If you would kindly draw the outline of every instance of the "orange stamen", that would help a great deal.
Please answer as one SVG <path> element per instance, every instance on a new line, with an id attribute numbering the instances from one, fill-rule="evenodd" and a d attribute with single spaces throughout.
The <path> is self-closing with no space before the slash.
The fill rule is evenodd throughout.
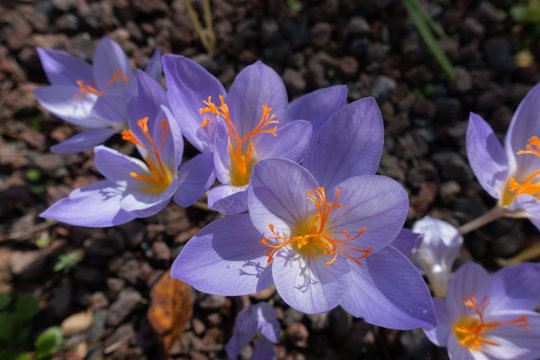
<path id="1" fill-rule="evenodd" d="M 335 202 L 327 202 L 326 200 L 324 187 L 319 187 L 312 192 L 308 190 L 306 199 L 313 202 L 318 212 L 315 216 L 311 223 L 310 230 L 308 234 L 289 237 L 284 237 L 276 233 L 273 224 L 269 224 L 270 230 L 275 236 L 263 239 L 259 242 L 272 248 L 268 250 L 264 253 L 268 258 L 268 264 L 272 262 L 274 256 L 280 249 L 289 244 L 294 244 L 299 250 L 310 243 L 324 248 L 323 253 L 333 255 L 333 258 L 326 263 L 327 266 L 333 263 L 336 259 L 339 251 L 352 260 L 360 266 L 362 265 L 358 260 L 366 258 L 371 252 L 373 248 L 365 249 L 359 249 L 348 246 L 344 243 L 357 239 L 365 230 L 364 226 L 357 235 L 351 238 L 347 231 L 343 231 L 347 240 L 336 240 L 326 234 L 325 229 L 329 215 L 334 209 L 342 209 L 342 205 L 338 205 L 340 191 L 338 188 Z M 348 254 L 343 248 L 364 253 L 358 257 L 354 257 Z M 285 240 L 271 245 L 268 240 Z"/>
<path id="2" fill-rule="evenodd" d="M 514 196 L 516 198 L 524 194 L 528 194 L 534 196 L 538 200 L 540 200 L 540 182 L 534 183 L 532 182 L 536 176 L 540 175 L 540 170 L 534 172 L 529 176 L 525 180 L 522 184 L 518 183 L 514 177 L 510 178 L 508 182 L 508 186 L 511 192 L 515 192 Z M 516 153 L 518 155 L 527 154 L 531 154 L 540 157 L 540 139 L 536 136 L 534 136 L 529 139 L 529 143 L 526 147 L 526 150 L 521 150 Z"/>
<path id="3" fill-rule="evenodd" d="M 522 316 L 518 318 L 505 322 L 485 322 L 483 314 L 486 308 L 490 305 L 487 296 L 483 297 L 481 304 L 478 304 L 474 292 L 467 296 L 466 296 L 461 300 L 465 306 L 472 308 L 476 314 L 476 316 L 466 316 L 459 319 L 453 326 L 453 330 L 461 345 L 474 352 L 475 351 L 479 350 L 482 344 L 486 344 L 496 346 L 500 346 L 500 344 L 489 340 L 484 337 L 486 332 L 498 327 L 505 326 L 515 326 L 524 328 L 530 331 L 530 327 L 526 316 Z"/>
<path id="4" fill-rule="evenodd" d="M 157 147 L 148 129 L 148 117 L 145 117 L 137 122 L 145 137 L 147 138 L 151 145 L 150 147 L 146 146 L 137 139 L 131 130 L 124 130 L 122 133 L 122 138 L 135 144 L 145 149 L 154 155 L 157 165 L 151 160 L 149 156 L 145 156 L 144 160 L 145 160 L 150 170 L 149 175 L 141 175 L 133 172 L 129 173 L 132 177 L 149 182 L 153 183 L 161 187 L 159 188 L 168 186 L 172 180 L 172 176 L 169 169 L 163 165 L 159 153 L 170 132 L 170 128 L 167 120 L 161 120 L 161 128 L 162 134 L 160 143 Z"/>
<path id="5" fill-rule="evenodd" d="M 129 80 L 129 76 L 123 75 L 123 72 L 117 69 L 113 75 L 104 85 L 101 90 L 95 89 L 96 81 L 91 81 L 86 84 L 86 86 L 82 80 L 77 80 L 76 83 L 79 87 L 80 93 L 73 94 L 74 98 L 80 98 L 82 101 L 86 95 L 90 94 L 94 94 L 98 96 L 104 96 L 106 88 L 115 82 L 126 82 Z"/>
<path id="6" fill-rule="evenodd" d="M 205 118 L 201 126 L 203 128 L 217 116 L 221 117 L 226 121 L 229 138 L 229 150 L 232 162 L 231 167 L 231 184 L 238 186 L 242 186 L 248 183 L 251 170 L 254 165 L 252 160 L 253 150 L 253 145 L 252 138 L 256 135 L 266 133 L 276 136 L 277 125 L 272 128 L 266 128 L 272 124 L 277 124 L 280 122 L 274 119 L 276 115 L 269 115 L 272 109 L 266 105 L 263 105 L 263 113 L 259 122 L 255 127 L 245 135 L 241 137 L 235 126 L 230 118 L 228 107 L 224 102 L 221 94 L 219 97 L 221 104 L 218 108 L 211 100 L 211 97 L 202 102 L 208 106 L 198 110 L 202 115 L 210 113 L 212 118 Z M 249 138 L 249 142 L 247 148 L 242 146 Z"/>

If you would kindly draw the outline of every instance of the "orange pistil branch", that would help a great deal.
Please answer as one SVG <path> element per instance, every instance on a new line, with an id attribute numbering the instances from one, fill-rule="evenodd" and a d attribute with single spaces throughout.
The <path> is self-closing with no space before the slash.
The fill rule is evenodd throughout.
<path id="1" fill-rule="evenodd" d="M 148 117 L 139 120 L 138 125 L 151 145 L 151 148 L 141 143 L 135 136 L 131 130 L 124 130 L 122 133 L 122 138 L 135 144 L 145 149 L 154 155 L 157 165 L 152 161 L 148 155 L 144 158 L 151 172 L 152 176 L 146 175 L 142 175 L 132 172 L 130 174 L 131 176 L 141 180 L 147 181 L 162 186 L 168 186 L 171 181 L 171 176 L 166 168 L 163 164 L 159 155 L 162 147 L 166 139 L 170 133 L 170 129 L 167 120 L 161 120 L 161 128 L 162 134 L 159 146 L 156 145 L 148 129 Z"/>
<path id="2" fill-rule="evenodd" d="M 326 263 L 327 266 L 333 263 L 336 259 L 339 251 L 352 260 L 360 266 L 363 265 L 358 261 L 367 257 L 371 253 L 372 249 L 358 249 L 347 245 L 344 243 L 357 239 L 365 230 L 364 226 L 357 235 L 351 238 L 347 231 L 344 231 L 347 240 L 336 240 L 326 234 L 325 229 L 329 215 L 333 210 L 342 208 L 342 205 L 337 205 L 340 192 L 338 188 L 335 202 L 327 202 L 326 200 L 324 187 L 319 187 L 312 192 L 308 190 L 306 199 L 312 201 L 316 208 L 318 213 L 311 222 L 308 234 L 294 236 L 292 237 L 284 237 L 276 233 L 273 224 L 269 224 L 269 227 L 274 236 L 261 240 L 260 243 L 270 247 L 264 254 L 269 257 L 267 263 L 271 263 L 275 254 L 283 247 L 290 244 L 294 244 L 299 251 L 306 246 L 311 246 L 317 249 L 321 249 L 323 253 L 333 255 L 333 258 Z M 344 249 L 361 252 L 362 256 L 354 257 L 348 254 Z M 269 243 L 269 240 L 284 240 L 275 244 Z"/>
<path id="3" fill-rule="evenodd" d="M 263 113 L 259 122 L 254 128 L 241 138 L 238 131 L 230 118 L 228 107 L 223 100 L 223 96 L 219 96 L 221 104 L 218 108 L 211 100 L 211 97 L 202 102 L 208 106 L 198 110 L 202 115 L 210 113 L 212 118 L 205 118 L 200 127 L 204 127 L 218 116 L 222 118 L 226 121 L 229 138 L 229 150 L 232 162 L 232 169 L 231 173 L 236 174 L 237 184 L 232 184 L 240 186 L 245 185 L 249 181 L 250 165 L 251 158 L 253 154 L 253 145 L 252 138 L 256 135 L 266 133 L 270 133 L 276 137 L 277 126 L 270 128 L 267 127 L 272 124 L 278 124 L 280 121 L 274 120 L 275 115 L 270 115 L 272 109 L 266 105 L 263 105 Z M 243 152 L 242 145 L 249 139 L 247 150 L 244 146 L 245 153 Z"/>
<path id="4" fill-rule="evenodd" d="M 515 195 L 516 198 L 523 194 L 528 194 L 534 196 L 538 200 L 540 200 L 540 183 L 534 183 L 532 182 L 536 176 L 540 175 L 540 170 L 538 170 L 529 175 L 522 184 L 518 183 L 515 178 L 512 177 L 508 182 L 508 186 L 511 191 L 516 192 Z M 540 157 L 540 140 L 536 135 L 530 138 L 525 150 L 518 151 L 517 155 L 527 154 L 531 154 Z"/>
<path id="5" fill-rule="evenodd" d="M 505 322 L 485 322 L 483 314 L 486 309 L 490 304 L 486 295 L 478 305 L 474 292 L 467 296 L 466 296 L 461 300 L 465 306 L 472 308 L 476 314 L 475 318 L 465 317 L 458 320 L 453 327 L 454 333 L 458 339 L 461 345 L 474 352 L 475 351 L 479 350 L 482 344 L 486 344 L 496 346 L 501 346 L 498 343 L 488 340 L 484 336 L 485 333 L 495 328 L 503 326 L 516 326 L 531 330 L 526 316 L 522 316 L 518 318 Z"/>
<path id="6" fill-rule="evenodd" d="M 86 86 L 82 80 L 77 80 L 76 83 L 79 87 L 80 92 L 73 95 L 74 98 L 79 98 L 83 100 L 87 94 L 94 94 L 98 96 L 104 96 L 106 88 L 111 84 L 115 82 L 127 82 L 130 78 L 122 73 L 118 68 L 113 75 L 106 83 L 101 90 L 96 89 L 96 81 L 91 81 L 86 84 Z"/>

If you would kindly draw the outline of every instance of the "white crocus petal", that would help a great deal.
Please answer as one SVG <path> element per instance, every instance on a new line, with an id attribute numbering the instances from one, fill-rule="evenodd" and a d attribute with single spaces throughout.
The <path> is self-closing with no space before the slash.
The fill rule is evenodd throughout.
<path id="1" fill-rule="evenodd" d="M 413 224 L 412 232 L 422 234 L 423 238 L 422 244 L 416 253 L 411 257 L 413 262 L 421 265 L 427 277 L 436 296 L 444 299 L 453 264 L 463 243 L 463 238 L 460 234 L 457 228 L 446 222 L 427 216 Z"/>

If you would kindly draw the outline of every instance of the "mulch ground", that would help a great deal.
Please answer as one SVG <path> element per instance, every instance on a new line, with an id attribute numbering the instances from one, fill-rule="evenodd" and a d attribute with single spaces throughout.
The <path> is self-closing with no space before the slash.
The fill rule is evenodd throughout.
<path id="1" fill-rule="evenodd" d="M 37 296 L 41 311 L 31 324 L 31 335 L 20 350 L 31 351 L 34 338 L 48 326 L 61 324 L 67 317 L 86 310 L 92 315 L 89 328 L 64 340 L 67 348 L 53 357 L 60 359 L 160 359 L 160 342 L 147 317 L 153 287 L 192 235 L 218 215 L 195 207 L 186 209 L 171 205 L 156 216 L 109 229 L 91 229 L 44 221 L 36 215 L 72 190 L 101 178 L 93 163 L 93 151 L 72 155 L 51 154 L 47 149 L 79 130 L 46 112 L 35 100 L 31 91 L 47 83 L 34 47 L 61 49 L 91 62 L 93 48 L 101 36 L 107 35 L 120 44 L 137 68 L 144 67 L 155 48 L 194 59 L 228 86 L 243 67 L 260 59 L 281 74 L 291 99 L 326 85 L 347 84 L 349 101 L 374 95 L 384 115 L 386 139 L 379 173 L 400 181 L 410 194 L 410 210 L 407 225 L 428 214 L 459 225 L 480 215 L 495 204 L 477 183 L 466 159 L 465 138 L 468 116 L 472 110 L 486 118 L 502 139 L 515 108 L 529 89 L 539 80 L 540 42 L 526 28 L 511 19 L 507 1 L 437 0 L 427 4 L 428 13 L 443 27 L 452 40 L 441 45 L 455 67 L 458 79 L 449 81 L 422 42 L 400 1 L 383 0 L 301 1 L 302 10 L 293 10 L 292 1 L 212 0 L 213 24 L 217 39 L 214 57 L 206 55 L 181 0 L 127 0 L 105 1 L 81 0 L 29 0 L 21 1 L 0 1 L 0 291 Z M 431 345 L 421 331 L 404 332 L 373 327 L 337 308 L 326 314 L 307 316 L 287 306 L 271 288 L 253 296 L 232 298 L 203 294 L 189 288 L 192 314 L 181 336 L 172 345 L 168 357 L 176 359 L 210 359 L 227 357 L 222 347 L 231 335 L 235 314 L 250 302 L 269 300 L 277 310 L 284 329 L 283 342 L 276 348 L 279 359 L 447 359 L 446 351 Z M 466 236 L 464 248 L 458 262 L 474 260 L 493 270 L 497 268 L 497 260 L 511 257 L 538 240 L 537 230 L 525 220 L 504 219 Z M 60 255 L 72 252 L 82 259 L 71 270 L 53 271 Z M 532 62 L 517 67 L 515 55 L 526 48 L 533 54 Z M 126 152 L 133 150 L 117 135 L 106 144 Z M 195 150 L 188 147 L 185 157 L 195 156 Z M 249 357 L 251 349 L 247 347 L 242 356 Z M 195 10 L 202 9 L 198 0 L 194 2 Z"/>

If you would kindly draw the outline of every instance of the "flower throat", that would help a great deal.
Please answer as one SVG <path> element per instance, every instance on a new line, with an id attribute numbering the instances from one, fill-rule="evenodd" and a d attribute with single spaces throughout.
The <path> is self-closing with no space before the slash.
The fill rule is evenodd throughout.
<path id="1" fill-rule="evenodd" d="M 506 322 L 485 322 L 483 314 L 485 310 L 490 304 L 486 295 L 482 300 L 481 304 L 478 304 L 474 292 L 460 300 L 464 305 L 473 309 L 476 315 L 472 315 L 464 316 L 457 320 L 453 327 L 454 333 L 461 345 L 474 352 L 480 349 L 481 345 L 484 344 L 495 346 L 501 345 L 485 338 L 485 333 L 495 328 L 505 326 L 516 326 L 531 330 L 526 317 L 522 316 Z"/>
<path id="2" fill-rule="evenodd" d="M 135 144 L 145 149 L 154 156 L 154 160 L 151 159 L 149 155 L 144 157 L 150 171 L 147 174 L 143 175 L 132 172 L 129 175 L 135 178 L 144 181 L 142 190 L 148 193 L 155 194 L 165 190 L 169 185 L 174 177 L 172 170 L 167 165 L 163 164 L 159 154 L 170 132 L 168 121 L 166 120 L 161 121 L 161 131 L 162 135 L 160 144 L 157 147 L 149 132 L 147 124 L 148 120 L 148 116 L 140 120 L 137 123 L 145 136 L 151 144 L 151 148 L 148 147 L 140 142 L 135 136 L 131 130 L 124 130 L 122 133 L 122 138 Z"/>
<path id="3" fill-rule="evenodd" d="M 201 126 L 203 128 L 218 115 L 226 121 L 227 126 L 229 150 L 231 163 L 230 176 L 232 186 L 243 186 L 248 184 L 252 170 L 257 161 L 255 152 L 254 152 L 252 139 L 255 135 L 267 133 L 276 136 L 277 125 L 272 128 L 266 128 L 272 124 L 277 124 L 280 122 L 274 119 L 275 115 L 269 115 L 272 109 L 265 104 L 263 107 L 263 113 L 259 122 L 255 127 L 245 135 L 241 137 L 235 126 L 230 118 L 228 107 L 224 102 L 221 94 L 219 97 L 221 104 L 218 108 L 211 100 L 209 96 L 207 101 L 203 101 L 206 106 L 198 110 L 203 115 L 209 113 L 212 115 L 212 119 L 205 118 Z"/>
<path id="4" fill-rule="evenodd" d="M 112 83 L 119 82 L 127 82 L 129 79 L 129 77 L 123 74 L 124 73 L 117 68 L 113 75 L 103 86 L 100 91 L 96 87 L 96 81 L 91 81 L 86 84 L 84 84 L 83 80 L 77 80 L 76 83 L 79 87 L 79 93 L 76 93 L 72 96 L 75 98 L 79 98 L 84 101 L 85 96 L 89 94 L 94 94 L 98 96 L 104 96 L 106 90 Z"/>
<path id="5" fill-rule="evenodd" d="M 271 248 L 264 254 L 269 257 L 267 263 L 271 263 L 275 254 L 283 247 L 290 244 L 295 251 L 304 256 L 320 256 L 326 254 L 333 255 L 332 259 L 325 263 L 327 266 L 333 263 L 336 259 L 339 251 L 360 266 L 363 265 L 358 261 L 365 258 L 371 253 L 372 248 L 364 249 L 359 249 L 346 245 L 347 242 L 357 239 L 365 230 L 364 226 L 357 235 L 351 238 L 346 230 L 344 233 L 346 240 L 337 240 L 333 238 L 326 228 L 328 218 L 331 212 L 336 209 L 342 209 L 342 205 L 337 204 L 341 192 L 338 188 L 335 202 L 327 202 L 324 187 L 319 187 L 312 192 L 308 190 L 306 199 L 314 203 L 317 210 L 315 215 L 306 217 L 295 226 L 292 231 L 297 236 L 287 237 L 281 236 L 275 232 L 273 223 L 268 225 L 271 231 L 275 236 L 263 239 L 259 242 Z M 362 253 L 362 255 L 355 257 L 348 254 L 344 249 Z M 275 244 L 268 243 L 268 240 L 284 240 Z"/>

